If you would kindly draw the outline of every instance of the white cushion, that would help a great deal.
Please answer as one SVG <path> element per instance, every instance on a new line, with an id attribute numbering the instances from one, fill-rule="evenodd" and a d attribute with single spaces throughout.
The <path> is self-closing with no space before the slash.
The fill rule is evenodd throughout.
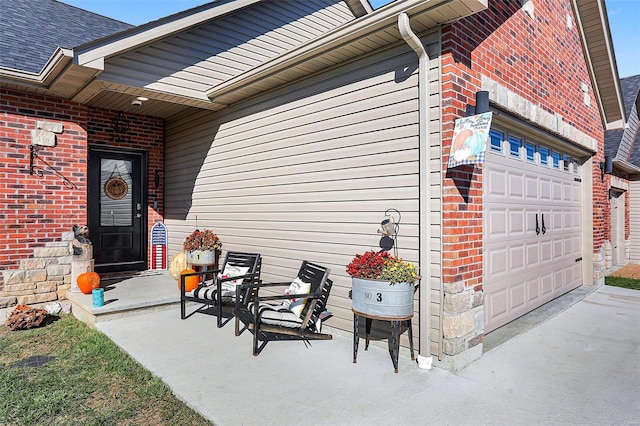
<path id="1" fill-rule="evenodd" d="M 311 291 L 311 284 L 303 281 L 300 278 L 296 277 L 289 287 L 285 290 L 284 294 L 286 295 L 309 294 Z M 284 301 L 283 304 L 286 307 L 292 312 L 299 317 L 301 316 L 304 306 L 306 302 L 306 298 L 291 298 Z"/>
<path id="2" fill-rule="evenodd" d="M 248 267 L 242 267 L 231 265 L 226 265 L 224 269 L 218 276 L 220 278 L 226 278 L 240 276 L 247 274 L 250 268 Z M 235 286 L 242 283 L 243 278 L 238 278 L 240 279 L 226 281 L 221 284 L 223 288 L 227 287 L 235 290 Z"/>

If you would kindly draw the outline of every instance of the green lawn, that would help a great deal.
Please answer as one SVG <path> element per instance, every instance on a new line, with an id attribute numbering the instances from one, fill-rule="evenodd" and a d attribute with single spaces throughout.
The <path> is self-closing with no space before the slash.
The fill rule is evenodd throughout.
<path id="1" fill-rule="evenodd" d="M 619 277 L 609 276 L 605 278 L 605 283 L 606 285 L 619 287 L 637 290 L 640 290 L 640 280 L 631 278 Z"/>
<path id="2" fill-rule="evenodd" d="M 207 421 L 176 398 L 162 381 L 145 369 L 100 332 L 90 328 L 69 315 L 44 327 L 22 331 L 11 331 L 5 326 L 0 326 L 0 425 L 200 425 L 210 425 Z M 28 360 L 36 360 L 51 359 L 42 365 L 22 366 Z"/>

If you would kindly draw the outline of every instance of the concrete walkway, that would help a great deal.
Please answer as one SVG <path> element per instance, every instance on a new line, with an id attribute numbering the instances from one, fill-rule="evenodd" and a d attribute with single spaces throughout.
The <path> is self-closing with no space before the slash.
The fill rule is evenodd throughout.
<path id="1" fill-rule="evenodd" d="M 217 425 L 495 425 L 564 424 L 569 425 L 640 424 L 640 292 L 605 286 L 591 293 L 584 299 L 529 331 L 492 350 L 462 371 L 451 373 L 440 369 L 420 370 L 408 357 L 408 351 L 401 354 L 399 374 L 394 374 L 388 351 L 375 345 L 365 352 L 361 343 L 357 364 L 352 364 L 352 340 L 346 336 L 334 335 L 334 341 L 312 342 L 313 346 L 307 349 L 302 342 L 270 342 L 258 357 L 252 356 L 250 333 L 235 337 L 232 321 L 220 330 L 215 327 L 215 317 L 197 314 L 182 322 L 176 308 L 142 315 L 98 323 L 97 327 L 142 364 L 168 384 L 179 398 Z"/>

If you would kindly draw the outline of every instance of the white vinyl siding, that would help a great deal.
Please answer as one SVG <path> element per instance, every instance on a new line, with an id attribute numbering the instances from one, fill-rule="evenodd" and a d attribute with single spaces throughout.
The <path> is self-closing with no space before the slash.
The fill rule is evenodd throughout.
<path id="1" fill-rule="evenodd" d="M 640 263 L 640 180 L 629 181 L 630 188 L 629 195 L 629 199 L 630 207 L 629 205 L 630 217 L 630 261 L 633 263 Z"/>
<path id="2" fill-rule="evenodd" d="M 198 99 L 206 100 L 205 91 L 227 80 L 259 65 L 355 18 L 344 1 L 328 0 L 288 0 L 284 8 L 280 2 L 264 2 L 220 18 L 214 21 L 180 33 L 150 45 L 110 58 L 99 78 L 106 82 L 142 87 L 164 93 L 173 93 Z"/>
<path id="3" fill-rule="evenodd" d="M 166 223 L 169 229 L 169 250 L 171 255 L 181 250 L 181 241 L 195 226 L 212 229 L 221 236 L 224 250 L 256 251 L 263 255 L 263 281 L 292 280 L 301 260 L 306 259 L 329 267 L 334 284 L 328 307 L 335 314 L 326 324 L 351 333 L 353 317 L 348 293 L 352 283 L 344 268 L 356 253 L 378 249 L 380 221 L 388 208 L 398 209 L 402 215 L 398 244 L 400 257 L 417 263 L 419 259 L 419 171 L 416 55 L 403 45 L 350 62 L 319 75 L 267 94 L 223 114 L 202 114 L 180 117 L 168 122 L 166 158 Z M 440 178 L 438 84 L 437 60 L 433 60 L 431 76 L 432 116 L 434 165 L 433 192 L 439 198 Z M 439 306 L 439 266 L 432 271 L 433 328 L 438 329 Z M 439 263 L 439 212 L 435 212 L 434 235 L 434 262 Z M 432 347 L 439 353 L 438 335 L 434 332 Z M 419 338 L 417 314 L 414 318 L 414 337 Z M 389 331 L 385 328 L 378 336 L 385 337 Z"/>

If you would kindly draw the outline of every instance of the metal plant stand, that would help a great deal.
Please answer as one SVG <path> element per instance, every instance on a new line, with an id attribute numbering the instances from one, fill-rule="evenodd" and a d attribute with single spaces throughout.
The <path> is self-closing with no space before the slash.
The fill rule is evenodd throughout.
<path id="1" fill-rule="evenodd" d="M 357 356 L 359 340 L 358 330 L 359 328 L 359 318 L 364 317 L 366 321 L 365 351 L 368 350 L 372 321 L 374 319 L 384 321 L 390 321 L 391 329 L 391 335 L 388 340 L 389 351 L 394 368 L 395 373 L 398 373 L 399 344 L 402 323 L 406 321 L 412 362 L 415 358 L 411 322 L 413 315 L 398 317 L 383 317 L 354 311 L 354 341 L 353 363 L 357 363 Z"/>

